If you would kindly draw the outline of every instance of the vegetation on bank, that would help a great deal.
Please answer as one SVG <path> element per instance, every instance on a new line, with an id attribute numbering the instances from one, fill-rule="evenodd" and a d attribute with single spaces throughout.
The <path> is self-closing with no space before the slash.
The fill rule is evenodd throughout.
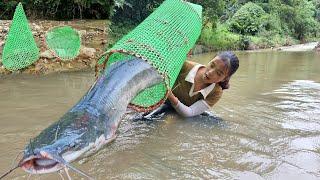
<path id="1" fill-rule="evenodd" d="M 243 0 L 190 0 L 190 2 L 200 4 L 204 7 L 203 18 L 203 22 L 204 26 L 198 44 L 204 45 L 214 50 L 235 49 L 250 49 L 265 48 L 309 42 L 310 41 L 319 41 L 320 37 L 320 0 L 255 0 L 251 1 Z M 163 1 L 159 0 L 149 1 L 142 2 L 134 0 L 126 0 L 128 4 L 124 4 L 121 9 L 116 9 L 114 16 L 112 18 L 112 23 L 111 28 L 113 36 L 116 39 L 143 20 L 150 13 Z M 143 13 L 140 9 L 148 10 Z"/>
<path id="2" fill-rule="evenodd" d="M 198 43 L 210 47 L 215 50 L 232 49 L 251 49 L 272 47 L 295 44 L 301 42 L 316 41 L 320 39 L 320 0 L 255 0 L 251 1 L 245 0 L 190 0 L 190 2 L 200 4 L 204 7 L 203 18 L 204 27 Z M 110 34 L 113 40 L 111 44 L 142 21 L 161 4 L 164 0 L 110 0 L 106 1 L 94 0 L 71 0 L 67 2 L 62 0 L 21 0 L 23 4 L 28 17 L 35 18 L 56 19 L 60 20 L 86 18 L 87 19 L 110 19 L 112 23 L 110 27 Z M 5 0 L 0 3 L 0 19 L 10 19 L 18 1 Z"/>
<path id="3" fill-rule="evenodd" d="M 65 20 L 76 19 L 106 19 L 111 17 L 114 7 L 117 6 L 117 1 L 111 0 L 50 0 L 2 0 L 0 3 L 0 19 L 11 19 L 14 12 L 15 8 L 19 2 L 21 2 L 28 17 L 35 19 Z"/>

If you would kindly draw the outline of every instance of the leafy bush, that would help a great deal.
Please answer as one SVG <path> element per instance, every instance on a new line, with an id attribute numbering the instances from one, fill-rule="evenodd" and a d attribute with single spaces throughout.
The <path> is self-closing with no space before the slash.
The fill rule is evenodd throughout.
<path id="1" fill-rule="evenodd" d="M 237 32 L 241 34 L 248 34 L 255 35 L 262 27 L 263 29 L 263 19 L 266 15 L 265 11 L 261 7 L 254 3 L 250 2 L 248 2 L 239 9 L 230 20 L 230 27 L 232 31 Z"/>
<path id="2" fill-rule="evenodd" d="M 114 12 L 111 18 L 111 24 L 109 29 L 109 33 L 110 37 L 112 37 L 111 43 L 108 45 L 110 46 L 124 35 L 126 34 L 147 17 L 164 1 L 162 0 L 139 0 L 141 1 L 133 0 L 119 0 L 115 3 Z"/>
<path id="3" fill-rule="evenodd" d="M 313 0 L 313 4 L 315 7 L 315 12 L 316 10 L 315 14 L 315 17 L 318 22 L 320 22 L 320 1 L 318 0 Z"/>
<path id="4" fill-rule="evenodd" d="M 312 3 L 312 2 L 306 0 L 302 0 L 297 2 L 295 10 L 295 17 L 293 20 L 293 27 L 295 35 L 299 40 L 304 41 L 307 35 L 314 32 L 318 30 L 318 22 L 314 19 L 315 11 L 315 7 Z"/>
<path id="5" fill-rule="evenodd" d="M 239 39 L 239 48 L 242 50 L 248 50 L 250 45 L 251 39 L 250 37 L 243 35 L 241 35 Z"/>
<path id="6" fill-rule="evenodd" d="M 16 1 L 10 1 L 6 2 L 4 1 L 0 1 L 0 19 L 6 19 L 10 16 L 14 16 L 13 15 L 16 5 L 19 3 Z"/>
<path id="7" fill-rule="evenodd" d="M 114 9 L 114 13 L 111 19 L 113 25 L 120 26 L 132 25 L 136 25 L 143 21 L 146 17 L 152 13 L 163 1 L 164 0 L 141 0 L 139 1 L 135 0 L 131 0 L 121 1 L 119 0 Z"/>
<path id="8" fill-rule="evenodd" d="M 235 49 L 239 49 L 239 43 L 240 35 L 236 34 L 233 33 L 229 31 L 227 25 L 218 23 L 216 29 L 215 27 L 214 31 L 210 25 L 203 29 L 203 30 L 200 37 L 199 43 L 204 45 L 207 46 L 211 47 L 216 50 Z"/>
<path id="9" fill-rule="evenodd" d="M 266 30 L 267 31 L 271 31 L 275 33 L 282 34 L 283 32 L 281 26 L 281 21 L 279 16 L 275 13 L 271 14 L 266 14 L 266 15 L 262 17 L 262 27 L 264 27 L 259 30 L 262 31 Z"/>
<path id="10" fill-rule="evenodd" d="M 213 29 L 217 27 L 217 24 L 220 16 L 221 17 L 225 13 L 227 2 L 223 0 L 190 0 L 191 3 L 193 3 L 201 5 L 203 8 L 203 14 L 202 12 L 203 18 L 203 24 L 206 26 L 210 23 Z"/>
<path id="11" fill-rule="evenodd" d="M 112 12 L 114 4 L 114 0 L 67 0 L 69 1 L 61 0 L 21 0 L 24 8 L 27 15 L 35 18 L 58 19 L 65 19 L 84 18 L 88 18 L 92 19 L 93 18 L 104 19 L 109 18 Z M 19 1 L 13 1 L 7 0 L 4 2 L 0 2 L 0 9 L 1 19 L 11 19 L 16 6 Z"/>

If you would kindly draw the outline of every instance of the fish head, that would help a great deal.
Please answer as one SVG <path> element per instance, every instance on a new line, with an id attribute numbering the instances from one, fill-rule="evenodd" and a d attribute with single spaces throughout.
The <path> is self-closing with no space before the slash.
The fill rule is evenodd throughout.
<path id="1" fill-rule="evenodd" d="M 31 155 L 25 155 L 23 159 L 19 162 L 19 166 L 25 171 L 28 173 L 33 174 L 41 174 L 50 173 L 58 171 L 64 167 L 63 163 L 61 163 L 53 158 L 48 152 L 44 151 L 38 151 Z"/>
<path id="2" fill-rule="evenodd" d="M 20 160 L 19 165 L 23 170 L 29 173 L 34 174 L 42 174 L 55 172 L 65 167 L 66 167 L 66 163 L 70 162 L 75 159 L 82 155 L 81 151 L 84 146 L 82 142 L 81 135 L 71 135 L 65 137 L 58 140 L 54 143 L 33 149 L 31 143 L 27 147 L 24 152 L 24 157 Z"/>
<path id="3" fill-rule="evenodd" d="M 19 166 L 25 171 L 29 173 L 36 174 L 41 174 L 54 172 L 59 170 L 63 168 L 65 163 L 71 162 L 83 155 L 87 150 L 89 139 L 87 138 L 93 137 L 92 132 L 96 132 L 87 127 L 93 126 L 88 124 L 93 122 L 86 120 L 87 116 L 85 112 L 76 112 L 64 115 L 59 121 L 53 124 L 41 132 L 38 136 L 31 140 L 29 144 L 25 148 L 23 157 L 20 161 Z"/>

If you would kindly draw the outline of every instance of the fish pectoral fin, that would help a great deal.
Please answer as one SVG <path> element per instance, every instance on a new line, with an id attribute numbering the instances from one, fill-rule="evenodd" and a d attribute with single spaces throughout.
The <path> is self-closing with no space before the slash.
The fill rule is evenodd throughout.
<path id="1" fill-rule="evenodd" d="M 74 171 L 78 173 L 91 180 L 93 180 L 95 179 L 89 176 L 89 175 L 82 171 L 74 167 L 67 163 L 63 165 L 65 165 L 68 169 L 69 168 Z"/>
<path id="2" fill-rule="evenodd" d="M 95 179 L 89 176 L 89 175 L 82 171 L 74 167 L 66 161 L 63 158 L 56 154 L 51 154 L 49 155 L 53 158 L 52 159 L 60 163 L 66 167 L 67 168 L 69 168 L 77 173 L 78 173 L 87 178 L 91 180 L 93 180 Z"/>

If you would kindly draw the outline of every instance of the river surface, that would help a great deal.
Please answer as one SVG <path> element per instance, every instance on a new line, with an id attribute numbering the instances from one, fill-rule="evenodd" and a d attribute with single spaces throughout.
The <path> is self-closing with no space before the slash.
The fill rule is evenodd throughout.
<path id="1" fill-rule="evenodd" d="M 320 179 L 320 55 L 313 52 L 237 52 L 240 59 L 240 68 L 231 80 L 231 88 L 224 91 L 223 98 L 210 110 L 215 114 L 215 118 L 202 117 L 184 118 L 171 114 L 161 119 L 152 121 L 136 121 L 124 119 L 119 129 L 119 135 L 116 140 L 93 156 L 73 163 L 73 165 L 89 174 L 97 179 L 244 179 L 272 179 L 305 180 Z M 93 72 L 79 72 L 75 73 L 65 73 L 42 76 L 15 75 L 0 77 L 0 174 L 11 168 L 16 156 L 32 138 L 59 118 L 81 98 L 93 82 L 94 78 Z M 5 179 L 25 179 L 29 176 L 19 168 Z M 206 64 L 215 54 L 196 55 L 191 59 Z M 47 175 L 33 175 L 29 179 L 60 179 L 60 175 L 56 173 Z M 71 176 L 75 179 L 82 177 L 70 171 Z"/>

